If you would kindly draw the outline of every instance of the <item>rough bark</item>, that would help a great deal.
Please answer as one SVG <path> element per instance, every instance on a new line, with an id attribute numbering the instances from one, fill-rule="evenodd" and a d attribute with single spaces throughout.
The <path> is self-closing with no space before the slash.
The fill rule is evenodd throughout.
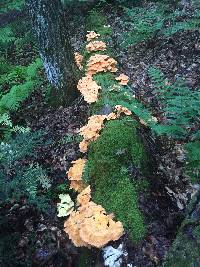
<path id="1" fill-rule="evenodd" d="M 31 17 L 33 22 L 33 26 L 38 42 L 40 55 L 43 61 L 44 66 L 47 77 L 54 89 L 52 95 L 53 98 L 57 104 L 70 104 L 77 94 L 76 87 L 78 76 L 78 70 L 75 64 L 69 37 L 67 29 L 67 25 L 60 0 L 26 0 Z"/>
<path id="2" fill-rule="evenodd" d="M 200 192 L 195 196 L 194 196 L 188 208 L 187 215 L 186 219 L 183 221 L 182 225 L 179 230 L 178 234 L 164 262 L 163 267 L 200 267 Z"/>

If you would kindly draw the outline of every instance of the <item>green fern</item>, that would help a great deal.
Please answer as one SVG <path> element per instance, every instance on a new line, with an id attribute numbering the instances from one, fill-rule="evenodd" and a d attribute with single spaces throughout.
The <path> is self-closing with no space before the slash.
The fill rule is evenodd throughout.
<path id="1" fill-rule="evenodd" d="M 0 170 L 0 200 L 4 202 L 9 201 L 13 199 L 19 199 L 22 197 L 26 197 L 27 201 L 31 204 L 35 204 L 39 209 L 43 209 L 47 203 L 47 198 L 46 201 L 44 195 L 46 191 L 50 188 L 50 183 L 46 173 L 39 165 L 35 160 L 36 156 L 36 148 L 43 146 L 47 144 L 44 140 L 44 133 L 40 131 L 36 132 L 17 133 L 15 138 L 11 138 L 9 142 L 0 142 L 0 159 L 1 163 Z M 8 125 L 10 123 L 9 118 L 7 118 Z M 28 166 L 23 162 L 29 162 Z"/>
<path id="2" fill-rule="evenodd" d="M 28 202 L 31 204 L 36 204 L 38 209 L 43 209 L 47 204 L 43 196 L 39 195 L 39 189 L 45 191 L 49 189 L 51 185 L 45 171 L 37 164 L 35 165 L 32 164 L 24 168 L 16 167 L 13 176 L 8 176 L 2 169 L 0 177 L 0 201 L 10 201 L 13 199 L 18 200 L 22 197 L 27 197 Z"/>
<path id="3" fill-rule="evenodd" d="M 0 28 L 0 45 L 3 44 L 7 44 L 15 40 L 16 39 L 12 30 L 11 26 L 9 26 L 11 25 Z"/>
<path id="4" fill-rule="evenodd" d="M 2 113 L 4 114 L 0 114 L 0 136 L 3 141 L 9 140 L 13 133 L 26 133 L 30 131 L 30 128 L 21 126 L 18 125 L 14 126 L 8 113 Z"/>
<path id="5" fill-rule="evenodd" d="M 124 8 L 125 13 L 124 24 L 126 26 L 127 32 L 122 35 L 122 46 L 135 45 L 135 44 L 155 38 L 157 36 L 161 36 L 163 35 L 167 37 L 179 31 L 193 30 L 197 30 L 200 25 L 200 14 L 199 9 L 195 10 L 190 17 L 186 17 L 185 12 L 177 10 L 174 10 L 172 13 L 169 9 L 167 4 L 160 3 L 155 4 L 157 5 L 144 7 Z"/>
<path id="6" fill-rule="evenodd" d="M 151 8 L 147 8 L 137 7 L 131 9 L 129 8 L 124 8 L 126 16 L 126 20 L 125 23 L 124 23 L 128 30 L 126 34 L 123 37 L 124 41 L 123 39 L 122 45 L 125 46 L 130 45 L 134 45 L 141 42 L 154 36 L 154 34 L 162 28 L 165 20 L 165 14 L 164 16 L 165 9 L 161 6 L 155 6 Z"/>
<path id="7" fill-rule="evenodd" d="M 182 21 L 176 21 L 175 20 L 173 24 L 162 31 L 162 34 L 166 36 L 170 36 L 170 35 L 174 34 L 179 31 L 195 30 L 199 29 L 200 25 L 200 12 L 199 10 L 195 10 L 193 15 L 192 15 L 190 19 L 185 20 L 183 16 Z M 180 18 L 178 19 L 180 20 Z"/>
<path id="8" fill-rule="evenodd" d="M 0 13 L 4 13 L 7 12 L 11 10 L 22 10 L 22 8 L 23 8 L 25 4 L 25 0 L 1 0 L 0 7 Z"/>
<path id="9" fill-rule="evenodd" d="M 11 79 L 11 84 L 14 83 L 18 82 L 19 80 L 23 81 L 24 80 L 25 82 L 21 84 L 12 86 L 9 92 L 8 93 L 3 95 L 0 100 L 0 113 L 3 113 L 10 110 L 14 111 L 18 109 L 23 101 L 26 100 L 40 82 L 40 81 L 39 77 L 37 73 L 39 69 L 41 69 L 42 65 L 42 61 L 38 58 L 32 63 L 27 67 L 17 67 L 5 78 L 4 83 L 5 81 L 9 82 Z"/>
<path id="10" fill-rule="evenodd" d="M 165 80 L 163 73 L 159 69 L 153 68 L 149 68 L 149 75 L 155 88 L 154 91 L 162 106 L 163 116 L 165 116 L 167 120 L 166 125 L 158 125 L 156 130 L 160 135 L 165 133 L 175 137 L 185 137 L 189 135 L 190 129 L 194 126 L 200 115 L 199 105 L 200 101 L 200 91 L 198 90 L 194 91 L 187 87 L 182 80 L 178 80 L 172 84 L 166 79 Z"/>
<path id="11" fill-rule="evenodd" d="M 199 183 L 200 175 L 200 141 L 193 141 L 195 142 L 190 142 L 185 145 L 186 152 L 187 158 L 187 163 L 185 168 L 186 172 L 190 177 L 190 179 L 192 182 L 193 183 Z"/>
<path id="12" fill-rule="evenodd" d="M 1 142 L 0 145 L 0 159 L 2 163 L 6 166 L 9 166 L 13 164 L 13 162 L 17 161 L 29 156 L 30 157 L 34 157 L 36 153 L 35 150 L 37 147 L 46 145 L 43 138 L 44 134 L 42 131 L 32 132 L 29 131 L 25 132 L 19 132 L 17 133 L 15 138 L 12 139 L 8 142 Z"/>

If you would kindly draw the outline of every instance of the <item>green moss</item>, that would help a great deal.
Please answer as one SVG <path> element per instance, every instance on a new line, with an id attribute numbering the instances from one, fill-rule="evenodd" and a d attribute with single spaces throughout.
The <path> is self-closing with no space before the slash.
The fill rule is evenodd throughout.
<path id="1" fill-rule="evenodd" d="M 192 234 L 185 230 L 184 232 L 180 231 L 171 249 L 168 254 L 166 259 L 162 267 L 195 267 L 200 266 L 200 226 L 198 225 L 197 227 L 193 226 Z"/>
<path id="2" fill-rule="evenodd" d="M 100 204 L 109 212 L 114 212 L 117 219 L 121 221 L 135 243 L 138 243 L 144 236 L 146 232 L 146 228 L 144 224 L 143 216 L 138 207 L 138 192 L 145 189 L 146 185 L 141 178 L 137 181 L 131 181 L 131 177 L 129 174 L 128 169 L 133 166 L 142 170 L 146 168 L 147 164 L 147 157 L 142 143 L 137 134 L 138 123 L 130 117 L 125 117 L 120 120 L 108 121 L 100 136 L 95 142 L 91 143 L 89 153 L 89 172 L 91 179 L 91 183 L 93 186 L 93 198 L 96 203 Z M 137 184 L 141 184 L 138 187 Z"/>
<path id="3" fill-rule="evenodd" d="M 105 73 L 99 73 L 95 75 L 94 75 L 93 79 L 97 82 L 97 84 L 101 86 L 100 95 L 99 93 L 98 101 L 94 103 L 91 105 L 92 115 L 101 113 L 102 108 L 106 105 L 112 106 L 113 108 L 113 98 L 116 98 L 116 93 L 118 96 L 118 93 L 122 88 L 115 79 L 115 75 L 112 73 L 109 72 Z M 115 103 L 115 105 L 119 104 L 120 98 L 118 98 L 118 99 Z"/>
<path id="4" fill-rule="evenodd" d="M 112 35 L 113 30 L 109 27 L 107 27 L 108 24 L 106 18 L 96 9 L 92 9 L 94 10 L 90 11 L 86 21 L 86 27 L 88 31 L 94 31 L 100 34 L 102 39 L 108 37 L 110 35 Z"/>

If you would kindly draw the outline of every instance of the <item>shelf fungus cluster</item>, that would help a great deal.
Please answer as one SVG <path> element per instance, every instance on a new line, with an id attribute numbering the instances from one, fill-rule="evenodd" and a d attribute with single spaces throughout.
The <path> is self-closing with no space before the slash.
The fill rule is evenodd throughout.
<path id="1" fill-rule="evenodd" d="M 88 122 L 88 123 L 79 130 L 79 134 L 85 138 L 80 142 L 79 147 L 80 151 L 83 153 L 87 152 L 89 143 L 93 141 L 94 141 L 100 136 L 100 132 L 104 125 L 105 120 L 112 120 L 117 119 L 123 114 L 127 115 L 131 115 L 133 113 L 125 107 L 124 107 L 120 105 L 116 105 L 114 109 L 114 111 L 107 115 L 96 115 L 89 117 Z"/>
<path id="2" fill-rule="evenodd" d="M 64 229 L 76 247 L 84 246 L 89 247 L 93 246 L 99 248 L 103 247 L 105 245 L 110 241 L 114 241 L 118 239 L 123 235 L 124 231 L 122 223 L 119 221 L 114 221 L 114 215 L 108 215 L 103 207 L 95 203 L 91 199 L 91 190 L 90 185 L 86 184 L 82 179 L 82 176 L 86 162 L 86 159 L 79 159 L 72 161 L 72 165 L 67 173 L 70 184 L 70 188 L 79 193 L 76 200 L 76 207 L 74 210 L 74 205 L 67 196 L 66 203 L 65 201 L 66 210 L 63 210 L 63 203 L 61 202 L 58 207 L 62 208 L 61 214 L 65 214 L 69 216 L 65 222 Z M 93 75 L 100 72 L 117 72 L 117 61 L 107 55 L 95 54 L 90 57 L 86 66 L 86 75 L 79 80 L 77 87 L 83 96 L 86 102 L 91 103 L 98 101 L 99 90 L 102 88 L 93 79 Z M 88 123 L 79 130 L 79 134 L 83 137 L 83 141 L 79 145 L 80 151 L 83 153 L 87 152 L 89 143 L 96 140 L 100 136 L 100 132 L 103 128 L 106 120 L 111 120 L 118 119 L 122 114 L 131 115 L 131 111 L 121 105 L 117 105 L 109 115 L 95 115 L 88 118 Z M 89 52 L 102 51 L 106 50 L 106 45 L 103 41 L 96 40 L 101 36 L 93 31 L 91 31 L 86 35 L 88 43 L 85 49 Z M 122 85 L 126 85 L 129 80 L 128 76 L 122 74 L 115 79 Z M 82 63 L 83 57 L 77 53 L 75 55 L 75 59 L 79 68 L 82 68 L 81 61 Z"/>
<path id="3" fill-rule="evenodd" d="M 74 189 L 75 191 L 80 192 L 85 189 L 86 185 L 82 179 L 82 175 L 86 160 L 81 158 L 75 161 L 72 161 L 73 166 L 69 168 L 69 171 L 67 172 L 69 181 L 70 181 L 70 189 Z"/>
<path id="4" fill-rule="evenodd" d="M 100 248 L 107 244 L 110 241 L 114 241 L 119 239 L 123 234 L 124 230 L 121 222 L 115 222 L 112 215 L 107 215 L 105 209 L 100 205 L 98 205 L 91 201 L 89 201 L 80 206 L 77 210 L 72 212 L 69 217 L 64 224 L 64 230 L 69 236 L 69 237 L 73 242 L 75 246 L 80 247 L 84 246 L 90 248 L 91 246 L 95 247 Z"/>
<path id="5" fill-rule="evenodd" d="M 65 216 L 70 215 L 67 219 L 64 224 L 64 230 L 72 241 L 76 247 L 80 247 L 82 246 L 89 247 L 93 246 L 99 248 L 104 246 L 110 241 L 114 241 L 120 238 L 123 234 L 124 230 L 121 222 L 114 222 L 114 215 L 107 215 L 105 210 L 102 206 L 95 203 L 91 201 L 91 191 L 90 186 L 84 185 L 74 189 L 79 192 L 80 192 L 77 197 L 77 204 L 78 208 L 74 211 L 74 204 L 70 199 L 69 195 L 64 196 L 64 200 L 59 203 L 58 207 L 63 209 L 63 204 L 67 203 L 66 211 L 59 212 L 60 217 L 64 215 Z M 71 182 L 75 181 L 81 183 L 79 182 L 83 182 L 81 176 L 82 178 L 83 170 L 86 162 L 87 161 L 83 159 L 79 159 L 72 162 L 73 166 L 69 169 L 68 174 L 68 178 Z"/>
<path id="6" fill-rule="evenodd" d="M 109 56 L 107 55 L 96 54 L 96 55 L 91 56 L 87 63 L 87 72 L 89 75 L 93 75 L 100 72 L 116 72 L 117 70 L 117 61 Z"/>
<path id="7" fill-rule="evenodd" d="M 118 82 L 119 80 L 119 84 L 122 85 L 127 85 L 129 81 L 129 77 L 128 76 L 124 74 L 120 74 L 119 76 L 115 78 Z"/>
<path id="8" fill-rule="evenodd" d="M 94 75 L 101 72 L 116 72 L 117 70 L 117 61 L 111 57 L 107 55 L 97 54 L 93 54 L 95 55 L 91 55 L 86 65 L 86 75 L 80 79 L 78 83 L 77 88 L 81 93 L 83 96 L 85 101 L 90 104 L 96 102 L 98 99 L 100 89 L 101 91 L 101 86 L 98 85 L 93 79 L 93 75 Z M 106 50 L 106 43 L 97 39 L 101 36 L 94 31 L 90 31 L 86 36 L 89 43 L 86 46 L 86 50 L 89 52 L 102 51 Z M 129 78 L 125 74 L 121 74 L 115 79 L 122 85 L 127 85 Z M 76 52 L 75 55 L 75 59 L 76 63 L 80 70 L 84 68 L 81 64 L 83 60 L 83 56 Z"/>
<path id="9" fill-rule="evenodd" d="M 106 115 L 95 115 L 90 117 L 89 117 L 87 125 L 83 126 L 79 131 L 79 134 L 84 138 L 82 142 L 80 142 L 79 147 L 81 152 L 83 153 L 87 151 L 89 143 L 92 141 L 94 141 L 99 137 L 99 133 L 100 131 L 104 126 L 104 120 L 106 119 Z"/>
<path id="10" fill-rule="evenodd" d="M 94 31 L 88 31 L 87 35 L 86 36 L 88 42 L 89 42 L 93 40 L 98 38 L 99 36 L 100 38 L 100 34 L 98 34 Z"/>
<path id="11" fill-rule="evenodd" d="M 97 101 L 98 97 L 99 91 L 101 88 L 101 86 L 97 86 L 99 85 L 92 79 L 92 76 L 88 75 L 79 80 L 77 87 L 79 91 L 80 91 L 83 96 L 85 101 L 90 104 Z"/>
<path id="12" fill-rule="evenodd" d="M 101 41 L 93 41 L 89 43 L 86 45 L 86 50 L 89 52 L 98 51 L 102 51 L 106 50 L 106 46 L 105 42 Z"/>

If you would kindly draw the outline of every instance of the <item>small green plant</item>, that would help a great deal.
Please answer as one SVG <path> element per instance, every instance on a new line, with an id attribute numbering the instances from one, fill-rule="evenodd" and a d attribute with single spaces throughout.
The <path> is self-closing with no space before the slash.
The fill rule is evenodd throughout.
<path id="1" fill-rule="evenodd" d="M 20 125 L 15 126 L 14 127 L 10 117 L 8 113 L 4 113 L 0 115 L 0 137 L 5 140 L 9 140 L 9 139 L 13 133 L 18 133 L 16 132 L 23 133 L 28 132 L 31 130 L 27 127 L 19 126 Z"/>
<path id="2" fill-rule="evenodd" d="M 28 132 L 17 133 L 15 137 L 16 138 L 10 138 L 10 140 L 6 142 L 1 142 L 0 147 L 0 159 L 2 164 L 8 167 L 13 165 L 14 162 L 22 160 L 24 158 L 32 157 L 35 158 L 36 154 L 35 149 L 40 146 L 44 146 L 48 143 L 44 141 L 44 132 L 40 131 L 33 132 L 27 131 Z"/>
<path id="3" fill-rule="evenodd" d="M 59 142 L 62 144 L 71 143 L 78 143 L 82 141 L 82 137 L 79 135 L 71 134 L 70 133 L 66 134 Z"/>
<path id="4" fill-rule="evenodd" d="M 185 169 L 187 174 L 188 174 L 192 183 L 199 183 L 200 179 L 200 141 L 192 141 L 194 142 L 190 142 L 185 145 L 187 159 L 185 160 L 187 161 Z"/>
<path id="5" fill-rule="evenodd" d="M 185 172 L 189 175 L 191 183 L 199 183 L 200 173 L 199 174 L 200 166 L 200 141 L 199 143 L 200 132 L 193 133 L 193 129 L 197 128 L 200 114 L 199 106 L 200 100 L 200 90 L 193 90 L 188 87 L 184 85 L 184 81 L 178 80 L 173 83 L 169 82 L 164 76 L 162 72 L 156 68 L 149 68 L 149 74 L 155 89 L 155 94 L 160 102 L 162 111 L 165 118 L 165 124 L 160 124 L 153 127 L 157 134 L 161 135 L 165 134 L 176 139 L 187 141 L 185 147 L 187 159 L 186 160 Z"/>
<path id="6" fill-rule="evenodd" d="M 25 0 L 1 0 L 0 7 L 0 14 L 3 13 L 7 12 L 11 10 L 22 10 L 22 9 L 25 5 Z"/>
<path id="7" fill-rule="evenodd" d="M 90 30 L 97 32 L 100 34 L 100 39 L 103 38 L 107 37 L 112 34 L 112 30 L 108 25 L 106 18 L 98 11 L 95 9 L 94 9 L 90 11 L 86 21 L 87 29 Z"/>
<path id="8" fill-rule="evenodd" d="M 6 26 L 1 28 L 0 29 L 0 45 L 3 44 L 8 44 L 16 39 L 13 32 L 11 27 L 10 26 Z"/>
<path id="9" fill-rule="evenodd" d="M 123 46 L 132 45 L 134 45 L 148 39 L 153 37 L 163 26 L 165 19 L 165 14 L 164 16 L 165 11 L 163 7 L 164 6 L 155 6 L 150 8 L 136 7 L 131 9 L 129 8 L 124 8 L 127 20 L 124 25 L 130 30 L 128 30 L 124 37 Z"/>
<path id="10" fill-rule="evenodd" d="M 39 209 L 43 209 L 47 203 L 44 196 L 44 192 L 49 189 L 50 183 L 46 173 L 38 163 L 34 160 L 36 156 L 35 149 L 40 146 L 45 145 L 42 132 L 26 132 L 24 133 L 17 133 L 16 138 L 12 138 L 9 142 L 1 142 L 0 147 L 0 158 L 1 162 L 0 173 L 0 200 L 3 202 L 14 200 L 18 200 L 22 197 L 26 197 L 30 204 L 35 204 Z M 26 159 L 30 164 L 24 164 L 20 162 Z"/>
<path id="11" fill-rule="evenodd" d="M 153 5 L 149 5 L 145 7 L 124 8 L 125 14 L 124 24 L 126 27 L 127 31 L 122 37 L 122 46 L 125 47 L 129 45 L 134 45 L 144 41 L 152 40 L 159 36 L 163 35 L 167 37 L 179 31 L 193 30 L 197 30 L 200 25 L 200 14 L 199 9 L 195 10 L 190 17 L 186 17 L 185 12 L 183 11 L 175 10 L 171 12 L 167 4 L 162 3 L 158 3 Z"/>
<path id="12" fill-rule="evenodd" d="M 2 94 L 0 101 L 0 113 L 3 113 L 10 110 L 13 111 L 17 110 L 20 106 L 21 102 L 28 98 L 28 97 L 33 91 L 40 83 L 41 82 L 40 78 L 38 74 L 38 70 L 40 70 L 42 66 L 42 61 L 38 58 L 27 67 L 15 67 L 7 76 L 6 74 L 2 77 L 0 82 L 1 84 L 7 82 L 11 83 L 10 84 L 22 82 L 22 83 L 13 85 L 10 90 L 6 94 Z"/>
<path id="13" fill-rule="evenodd" d="M 191 128 L 194 127 L 200 115 L 199 105 L 200 97 L 200 91 L 195 89 L 195 91 L 184 85 L 184 81 L 178 80 L 173 83 L 169 82 L 164 76 L 160 70 L 156 68 L 149 68 L 149 75 L 152 81 L 154 87 L 154 91 L 162 106 L 163 116 L 167 119 L 165 125 L 159 125 L 155 128 L 158 134 L 167 134 L 176 138 L 185 138 L 189 136 Z"/>

